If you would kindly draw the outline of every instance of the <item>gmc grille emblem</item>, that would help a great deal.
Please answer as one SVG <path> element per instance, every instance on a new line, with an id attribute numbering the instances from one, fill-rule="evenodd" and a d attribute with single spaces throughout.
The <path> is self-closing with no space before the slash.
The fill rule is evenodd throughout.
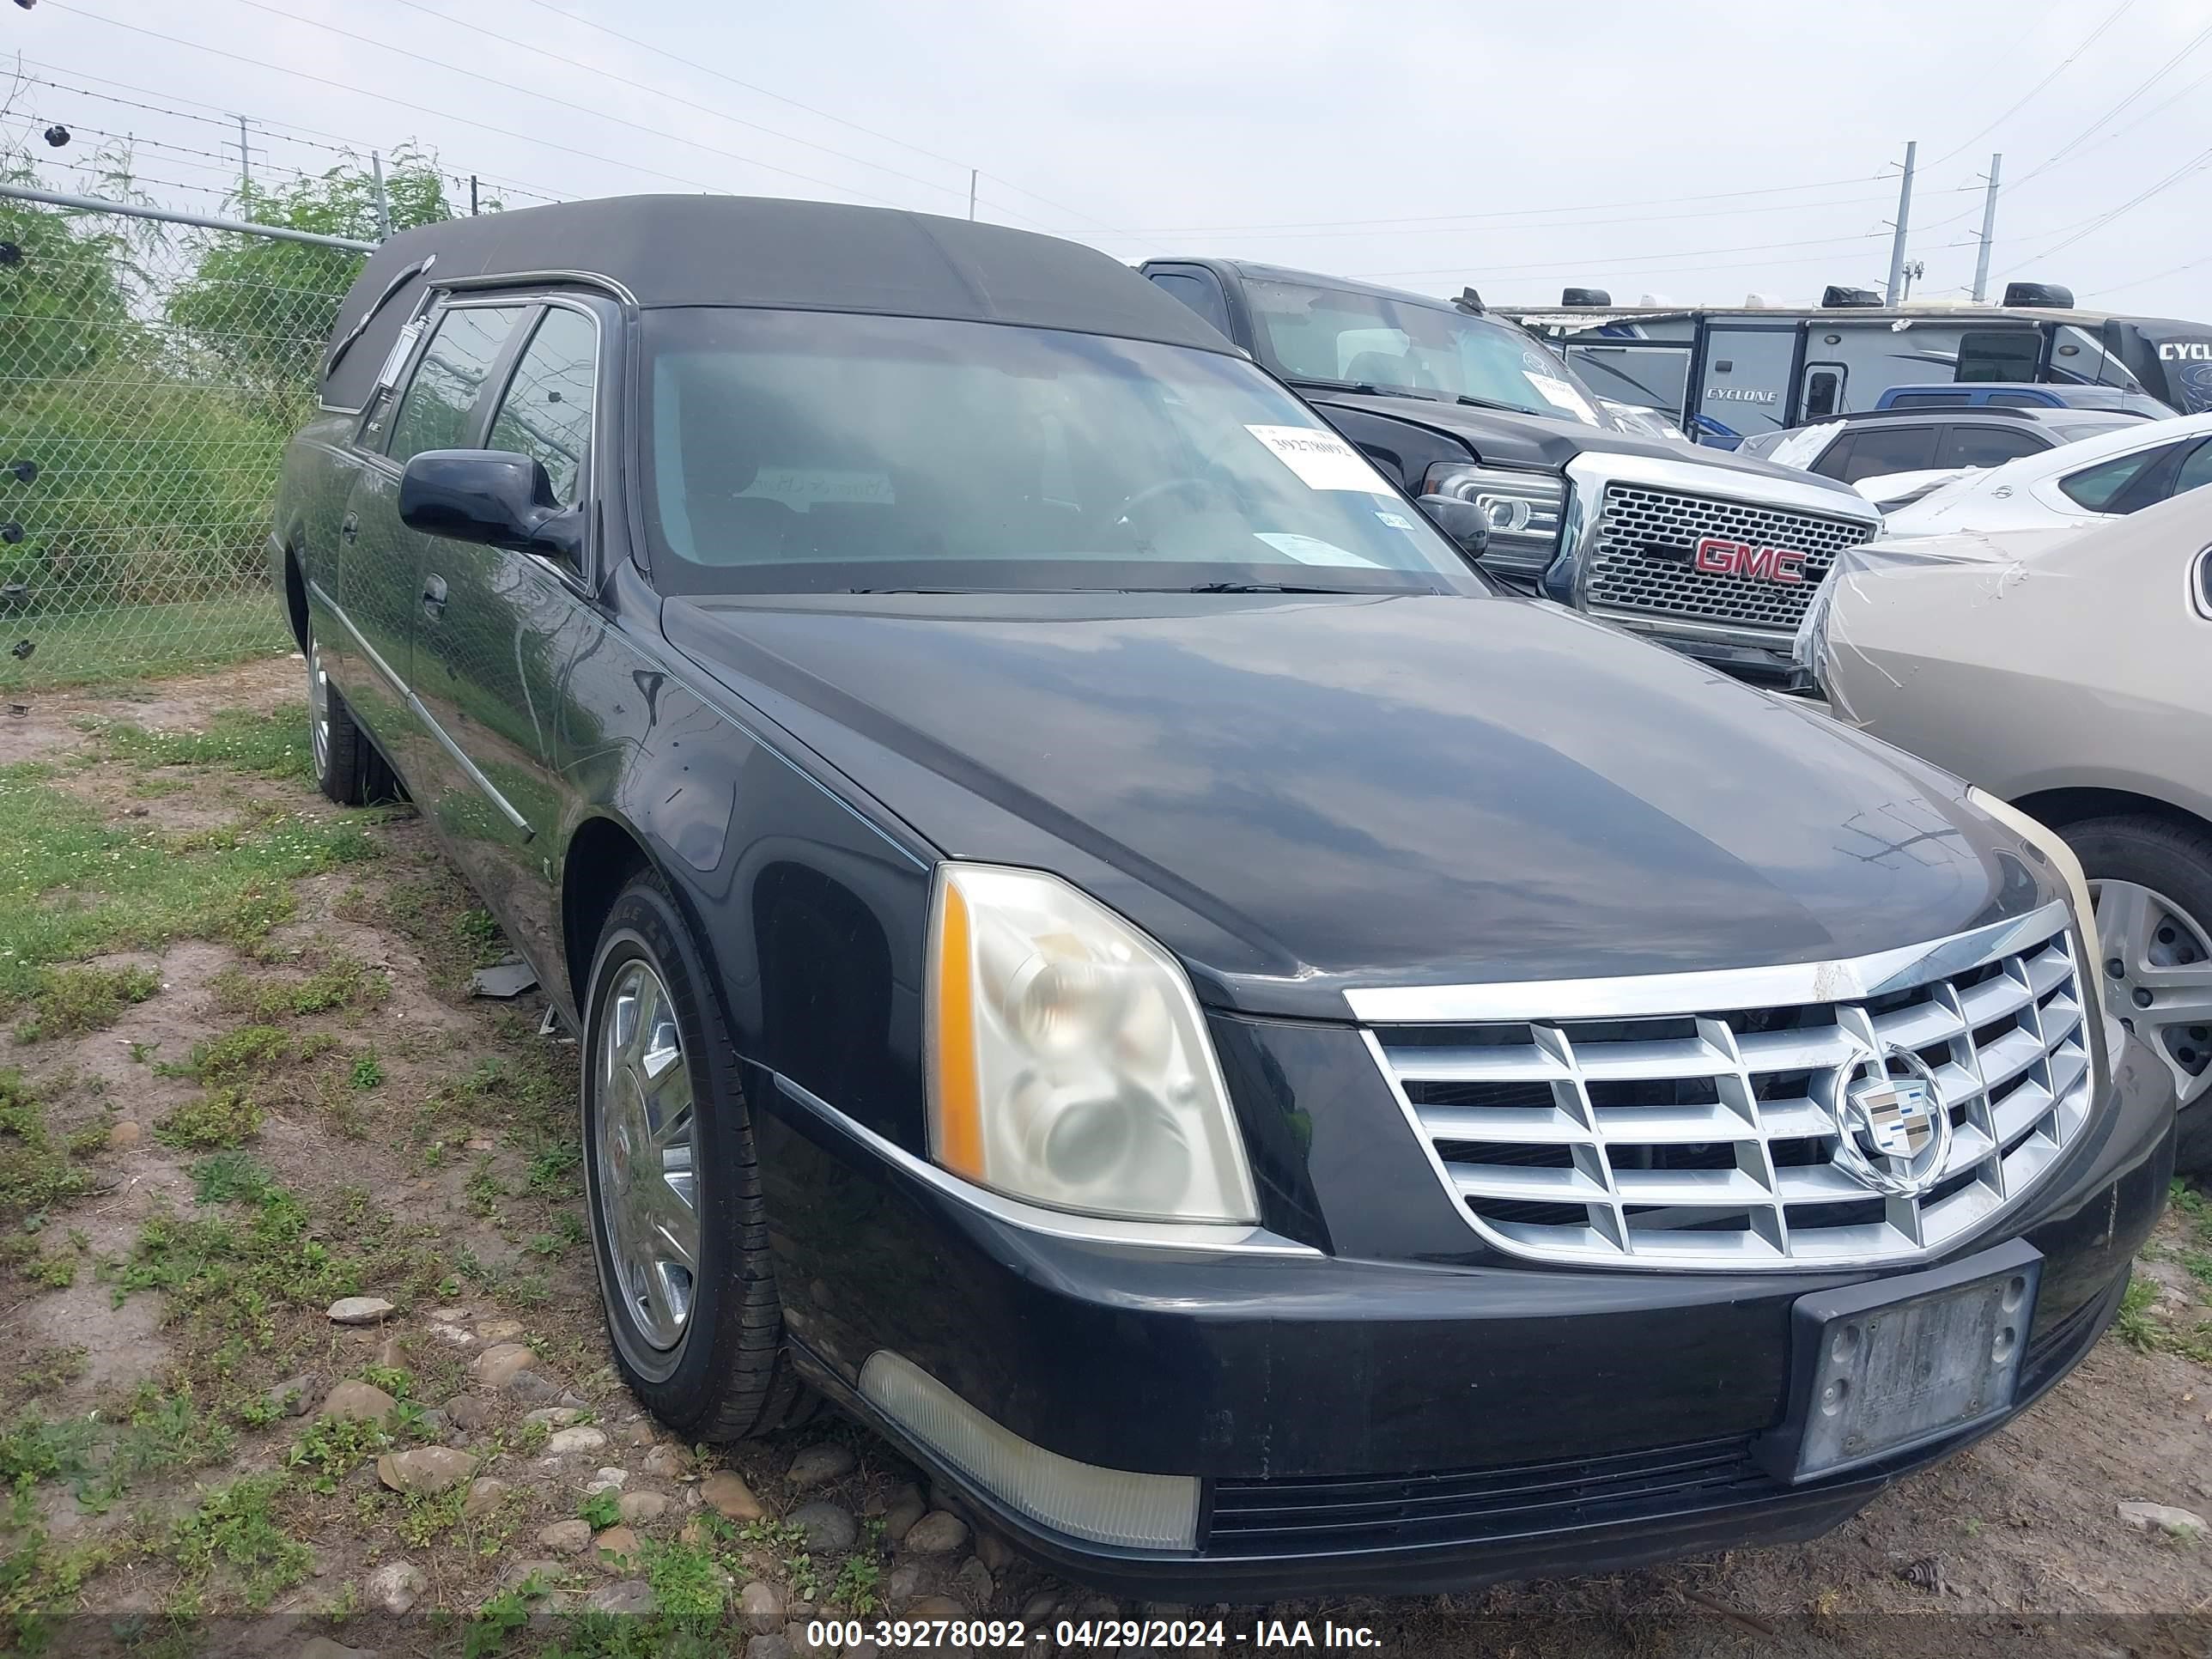
<path id="1" fill-rule="evenodd" d="M 1726 575 L 1732 574 L 1759 580 L 1795 584 L 1803 582 L 1804 553 L 1779 547 L 1764 547 L 1715 538 L 1703 538 L 1696 544 L 1693 566 L 1699 573 Z"/>

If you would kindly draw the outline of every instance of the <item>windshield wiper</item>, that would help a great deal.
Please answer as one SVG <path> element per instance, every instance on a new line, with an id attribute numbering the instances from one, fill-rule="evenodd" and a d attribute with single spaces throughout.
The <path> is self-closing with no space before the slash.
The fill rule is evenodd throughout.
<path id="1" fill-rule="evenodd" d="M 1197 585 L 1180 591 L 1194 593 L 1211 593 L 1354 594 L 1368 591 L 1330 586 L 1241 581 L 1217 581 Z"/>
<path id="2" fill-rule="evenodd" d="M 1456 396 L 1455 402 L 1459 404 L 1524 415 L 1540 415 L 1546 412 L 1498 400 L 1480 398 L 1462 393 Z"/>
<path id="3" fill-rule="evenodd" d="M 1427 401 L 1441 401 L 1439 395 L 1413 388 L 1310 377 L 1284 376 L 1285 382 L 1295 387 L 1346 392 L 1368 396 L 1401 396 Z"/>

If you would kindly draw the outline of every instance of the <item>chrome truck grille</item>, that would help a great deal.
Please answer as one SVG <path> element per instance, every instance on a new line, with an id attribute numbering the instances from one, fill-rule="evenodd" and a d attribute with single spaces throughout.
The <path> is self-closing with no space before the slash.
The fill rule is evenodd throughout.
<path id="1" fill-rule="evenodd" d="M 1647 484 L 1617 482 L 1607 484 L 1599 507 L 1585 568 L 1584 600 L 1591 612 L 1673 618 L 1714 627 L 1783 636 L 1793 635 L 1813 596 L 1840 550 L 1870 539 L 1877 523 L 1779 507 L 1751 505 Z M 1698 544 L 1709 538 L 1757 550 L 1780 549 L 1802 555 L 1802 581 L 1788 581 L 1739 574 L 1700 572 L 1694 562 Z"/>
<path id="2" fill-rule="evenodd" d="M 1705 1267 L 1881 1263 L 1936 1251 L 2009 1206 L 2048 1172 L 2088 1121 L 2094 1090 L 2092 1040 L 2064 907 L 2051 905 L 2027 918 L 1946 941 L 1852 962 L 1638 978 L 1352 993 L 1373 1051 L 1451 1200 L 1476 1233 L 1506 1252 L 1557 1261 Z M 1865 1146 L 1865 1103 L 1900 1073 L 1928 1079 L 1950 1127 L 1948 1152 L 1934 1147 L 1903 1192 L 1879 1190 L 1845 1137 Z"/>

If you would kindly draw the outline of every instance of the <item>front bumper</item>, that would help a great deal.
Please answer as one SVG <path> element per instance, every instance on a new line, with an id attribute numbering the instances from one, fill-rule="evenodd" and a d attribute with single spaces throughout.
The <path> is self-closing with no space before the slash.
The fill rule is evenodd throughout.
<path id="1" fill-rule="evenodd" d="M 1996 1424 L 1888 1463 L 1790 1487 L 1764 1471 L 1753 1443 L 1786 1415 L 1791 1304 L 1800 1295 L 1876 1276 L 1864 1273 L 1589 1272 L 1492 1262 L 1359 1259 L 1322 1251 L 1173 1251 L 1048 1236 L 959 1201 L 869 1146 L 840 1117 L 762 1077 L 752 1093 L 787 1315 L 804 1364 L 824 1390 L 887 1434 L 1006 1532 L 1070 1576 L 1121 1594 L 1198 1602 L 1353 1590 L 1422 1594 L 1560 1571 L 1617 1570 L 1722 1548 L 1810 1539 L 1841 1522 L 1899 1474 L 1946 1455 Z M 2024 1236 L 2045 1258 L 2017 1410 L 2058 1381 L 2094 1343 L 2116 1310 L 2132 1255 L 2160 1212 L 2171 1173 L 2172 1098 L 2162 1069 L 2131 1040 L 2116 1064 L 2110 1106 L 2026 1210 L 1944 1259 Z M 982 1491 L 873 1411 L 855 1391 L 860 1365 L 878 1348 L 901 1353 L 1017 1436 L 1100 1468 L 1199 1476 L 1202 1495 L 1196 1548 L 1175 1553 L 1092 1545 L 1048 1529 Z"/>

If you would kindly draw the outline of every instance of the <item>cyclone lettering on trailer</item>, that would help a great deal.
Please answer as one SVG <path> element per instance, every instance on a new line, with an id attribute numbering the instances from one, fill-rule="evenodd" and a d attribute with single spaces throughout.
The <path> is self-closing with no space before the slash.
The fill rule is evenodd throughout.
<path id="1" fill-rule="evenodd" d="M 1806 555 L 1797 550 L 1771 546 L 1765 547 L 1716 538 L 1706 538 L 1697 543 L 1693 562 L 1695 570 L 1705 574 L 1736 575 L 1753 580 L 1784 583 L 1802 583 L 1804 580 L 1803 565 Z"/>

